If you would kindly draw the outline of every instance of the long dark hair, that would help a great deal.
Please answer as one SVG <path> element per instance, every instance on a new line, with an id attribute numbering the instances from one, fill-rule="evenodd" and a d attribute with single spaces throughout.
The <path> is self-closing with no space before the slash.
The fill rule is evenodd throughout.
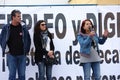
<path id="1" fill-rule="evenodd" d="M 43 22 L 47 23 L 45 22 L 47 21 L 41 20 L 37 21 L 37 22 L 34 27 L 34 34 L 35 34 L 39 35 L 42 31 L 40 28 L 40 24 Z M 48 31 L 48 35 L 50 38 L 54 38 L 53 37 L 49 31 L 47 27 L 46 26 L 47 33 Z"/>
<path id="2" fill-rule="evenodd" d="M 39 33 L 43 30 L 40 29 L 40 24 L 43 22 L 47 23 L 43 20 L 39 20 L 39 22 L 38 20 L 34 27 L 34 33 Z M 47 27 L 46 28 L 47 30 Z"/>
<path id="3" fill-rule="evenodd" d="M 84 33 L 85 35 L 86 32 L 84 28 L 85 22 L 88 21 L 91 23 L 92 27 L 93 28 L 94 28 L 93 23 L 90 21 L 92 20 L 86 19 L 84 20 L 83 21 L 81 27 L 81 29 L 80 29 L 82 33 Z"/>

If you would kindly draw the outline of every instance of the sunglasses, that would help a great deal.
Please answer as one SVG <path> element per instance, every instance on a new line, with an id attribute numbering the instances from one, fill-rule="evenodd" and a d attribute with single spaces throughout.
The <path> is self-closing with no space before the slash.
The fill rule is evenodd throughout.
<path id="1" fill-rule="evenodd" d="M 41 24 L 41 26 L 45 26 L 47 24 Z"/>

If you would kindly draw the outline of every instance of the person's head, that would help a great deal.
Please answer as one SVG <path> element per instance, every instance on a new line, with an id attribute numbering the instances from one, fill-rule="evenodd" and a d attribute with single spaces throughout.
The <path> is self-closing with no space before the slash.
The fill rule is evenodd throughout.
<path id="1" fill-rule="evenodd" d="M 82 22 L 81 27 L 81 32 L 83 33 L 87 33 L 85 32 L 90 30 L 90 28 L 94 28 L 93 24 L 92 24 L 91 20 L 87 19 L 86 19 Z"/>
<path id="2" fill-rule="evenodd" d="M 48 30 L 47 29 L 46 22 L 44 20 L 40 20 L 35 24 L 34 28 L 34 32 L 39 32 Z"/>
<path id="3" fill-rule="evenodd" d="M 14 24 L 22 22 L 21 21 L 21 12 L 18 10 L 13 10 L 11 13 L 11 19 Z"/>

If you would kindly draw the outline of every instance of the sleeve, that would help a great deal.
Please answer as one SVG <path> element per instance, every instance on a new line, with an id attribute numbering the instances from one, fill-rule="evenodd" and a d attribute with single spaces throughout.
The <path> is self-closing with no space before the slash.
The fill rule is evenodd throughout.
<path id="1" fill-rule="evenodd" d="M 37 53 L 47 54 L 48 52 L 49 51 L 45 51 L 47 50 L 42 48 L 42 43 L 40 35 L 39 35 L 35 33 L 34 34 L 33 39 L 35 48 Z"/>
<path id="2" fill-rule="evenodd" d="M 6 38 L 6 34 L 8 33 L 7 28 L 8 25 L 6 25 L 2 27 L 2 30 L 0 36 L 0 44 L 2 48 L 4 46 L 2 45 L 6 43 L 4 43 Z"/>
<path id="3" fill-rule="evenodd" d="M 52 34 L 48 31 L 48 35 L 50 39 L 50 50 L 53 50 L 54 52 L 55 48 L 53 41 L 53 37 Z"/>
<path id="4" fill-rule="evenodd" d="M 0 35 L 0 46 L 1 44 L 1 33 Z"/>
<path id="5" fill-rule="evenodd" d="M 104 44 L 106 42 L 107 38 L 108 37 L 103 36 L 98 38 L 99 44 Z"/>
<path id="6" fill-rule="evenodd" d="M 84 46 L 88 46 L 91 42 L 92 40 L 90 36 L 84 36 L 79 34 L 78 36 L 77 34 L 77 39 L 80 44 L 80 45 Z"/>
<path id="7" fill-rule="evenodd" d="M 31 39 L 28 29 L 27 31 L 27 37 L 28 35 L 27 43 L 28 41 L 27 45 L 28 47 L 28 51 L 27 52 L 31 51 L 30 50 L 31 43 Z"/>

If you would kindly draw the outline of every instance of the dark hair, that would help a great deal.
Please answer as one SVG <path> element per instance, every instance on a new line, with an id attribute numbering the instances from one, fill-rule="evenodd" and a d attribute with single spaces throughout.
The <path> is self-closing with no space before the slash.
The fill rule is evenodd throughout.
<path id="1" fill-rule="evenodd" d="M 94 27 L 91 21 L 92 20 L 86 19 L 85 19 L 82 23 L 81 28 L 81 32 L 85 34 L 86 32 L 84 28 L 85 22 L 88 21 L 91 23 L 93 29 Z"/>
<path id="2" fill-rule="evenodd" d="M 41 32 L 40 25 L 42 22 L 46 22 L 44 20 L 41 20 L 37 21 L 37 22 L 34 27 L 34 33 L 38 33 Z M 47 28 L 46 27 L 46 29 L 47 29 Z"/>
<path id="3" fill-rule="evenodd" d="M 37 22 L 34 27 L 34 34 L 35 34 L 39 35 L 41 31 L 42 32 L 41 28 L 40 30 L 40 24 L 43 22 L 47 23 L 46 22 L 45 20 L 40 20 L 38 21 Z M 47 33 L 48 31 L 48 35 L 52 40 L 53 37 L 49 31 L 47 27 L 46 26 Z"/>
<path id="4" fill-rule="evenodd" d="M 14 19 L 12 17 L 14 16 L 15 18 L 16 14 L 17 13 L 21 14 L 22 13 L 18 10 L 13 10 L 11 13 L 11 19 Z"/>

